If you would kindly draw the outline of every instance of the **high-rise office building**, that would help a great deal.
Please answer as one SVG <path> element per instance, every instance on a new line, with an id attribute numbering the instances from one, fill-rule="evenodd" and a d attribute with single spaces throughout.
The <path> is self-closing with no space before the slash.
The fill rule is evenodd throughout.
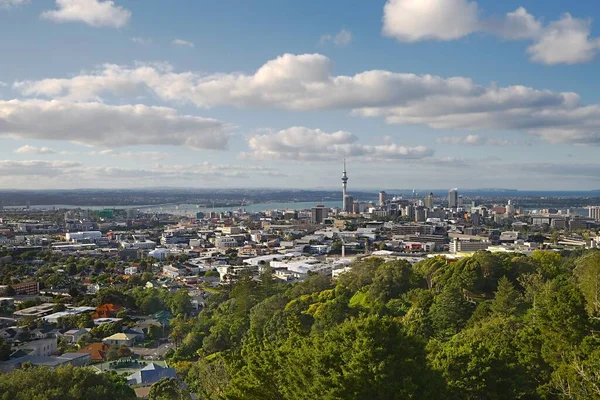
<path id="1" fill-rule="evenodd" d="M 311 222 L 314 224 L 322 224 L 327 217 L 328 216 L 327 209 L 322 205 L 318 205 L 312 208 Z"/>
<path id="2" fill-rule="evenodd" d="M 414 219 L 415 215 L 415 208 L 414 206 L 409 204 L 404 209 L 402 215 L 408 219 L 410 220 Z"/>
<path id="3" fill-rule="evenodd" d="M 471 214 L 471 221 L 473 226 L 479 226 L 481 223 L 481 217 L 479 213 L 479 211 L 477 211 Z"/>
<path id="4" fill-rule="evenodd" d="M 343 204 L 344 204 L 344 211 L 348 213 L 352 213 L 353 211 L 353 207 L 354 201 L 353 196 L 349 195 L 345 195 Z"/>
<path id="5" fill-rule="evenodd" d="M 382 206 L 386 204 L 387 200 L 387 193 L 385 191 L 381 191 L 379 194 L 379 205 Z"/>
<path id="6" fill-rule="evenodd" d="M 425 208 L 421 207 L 417 207 L 415 210 L 415 216 L 414 221 L 417 222 L 425 222 L 426 220 L 426 212 Z"/>
<path id="7" fill-rule="evenodd" d="M 597 221 L 600 221 L 600 206 L 593 206 L 589 208 L 589 217 Z"/>
<path id="8" fill-rule="evenodd" d="M 347 211 L 350 206 L 351 209 L 352 205 L 347 205 L 347 186 L 348 178 L 346 170 L 346 161 L 344 157 L 344 166 L 342 178 L 342 185 L 343 183 L 342 190 L 343 188 L 342 199 L 343 200 L 342 209 L 343 211 Z"/>
<path id="9" fill-rule="evenodd" d="M 358 201 L 354 201 L 353 204 L 353 208 L 352 213 L 355 214 L 360 214 L 360 203 Z"/>
<path id="10" fill-rule="evenodd" d="M 448 195 L 448 200 L 449 208 L 457 208 L 458 206 L 458 189 L 456 188 L 449 190 Z"/>
<path id="11" fill-rule="evenodd" d="M 433 193 L 432 192 L 426 196 L 424 206 L 429 209 L 433 209 L 434 197 Z"/>

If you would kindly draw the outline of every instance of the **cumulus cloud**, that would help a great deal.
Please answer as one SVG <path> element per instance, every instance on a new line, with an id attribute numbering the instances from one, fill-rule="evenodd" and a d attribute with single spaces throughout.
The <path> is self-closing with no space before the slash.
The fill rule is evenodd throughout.
<path id="1" fill-rule="evenodd" d="M 560 20 L 552 22 L 545 26 L 522 6 L 500 18 L 496 17 L 485 19 L 480 16 L 477 2 L 468 0 L 388 0 L 384 6 L 382 31 L 384 35 L 394 38 L 402 42 L 415 42 L 427 40 L 436 40 L 447 41 L 459 39 L 475 32 L 487 33 L 509 40 L 530 40 L 534 42 L 527 50 L 532 61 L 550 65 L 563 63 L 570 64 L 589 62 L 594 58 L 600 49 L 600 39 L 591 38 L 590 20 L 573 18 L 570 14 L 564 14 Z"/>
<path id="2" fill-rule="evenodd" d="M 50 154 L 54 154 L 58 153 L 54 149 L 47 147 L 37 147 L 29 145 L 25 145 L 15 150 L 15 153 L 20 154 L 33 154 L 42 155 Z"/>
<path id="3" fill-rule="evenodd" d="M 511 144 L 509 141 L 501 139 L 485 137 L 480 135 L 472 134 L 464 136 L 452 136 L 442 137 L 438 139 L 438 143 L 443 144 L 457 145 L 476 146 L 483 146 L 487 145 L 492 146 L 502 146 Z"/>
<path id="4" fill-rule="evenodd" d="M 388 0 L 384 6 L 383 25 L 383 34 L 397 39 L 404 42 L 414 42 L 426 40 L 440 40 L 445 41 L 458 39 L 480 29 L 478 6 L 476 2 L 465 0 Z"/>
<path id="5" fill-rule="evenodd" d="M 193 42 L 181 39 L 176 39 L 172 41 L 172 44 L 176 46 L 194 48 L 195 46 L 195 44 Z"/>
<path id="6" fill-rule="evenodd" d="M 408 147 L 390 143 L 379 145 L 369 145 L 359 144 L 357 136 L 345 131 L 340 131 L 328 133 L 321 130 L 302 127 L 292 127 L 278 132 L 249 136 L 248 143 L 251 152 L 241 154 L 242 158 L 266 160 L 325 161 L 338 161 L 345 157 L 375 161 L 386 161 L 406 159 L 419 159 L 433 155 L 433 151 L 425 146 Z"/>
<path id="7" fill-rule="evenodd" d="M 176 73 L 171 66 L 162 64 L 132 66 L 105 65 L 100 70 L 66 79 L 49 79 L 13 83 L 14 89 L 28 96 L 43 96 L 72 101 L 100 100 L 104 94 L 130 95 L 145 90 L 165 101 L 192 103 L 199 107 L 232 106 L 242 108 L 273 108 L 302 111 L 336 109 L 349 110 L 355 116 L 384 118 L 389 124 L 417 124 L 439 129 L 484 130 L 505 130 L 525 132 L 555 143 L 577 143 L 600 144 L 600 105 L 582 105 L 578 94 L 567 92 L 556 92 L 517 85 L 501 87 L 494 84 L 486 86 L 480 85 L 465 77 L 445 77 L 376 70 L 365 71 L 352 76 L 334 75 L 331 59 L 319 54 L 286 54 L 266 63 L 253 74 L 233 73 L 220 73 L 209 75 L 192 72 Z"/>
<path id="8" fill-rule="evenodd" d="M 30 0 L 0 0 L 0 8 L 10 8 L 16 6 L 22 5 L 28 3 L 29 3 Z"/>
<path id="9" fill-rule="evenodd" d="M 600 38 L 591 39 L 591 24 L 590 20 L 575 19 L 568 13 L 563 15 L 559 21 L 552 22 L 546 27 L 536 43 L 528 48 L 528 52 L 532 60 L 538 62 L 550 65 L 563 63 L 568 64 L 575 64 L 588 62 L 594 59 L 600 48 Z"/>
<path id="10" fill-rule="evenodd" d="M 349 30 L 341 29 L 337 34 L 333 36 L 329 34 L 322 35 L 318 43 L 321 47 L 329 42 L 333 42 L 334 45 L 340 47 L 344 47 L 350 44 L 352 40 L 352 34 Z"/>
<path id="11" fill-rule="evenodd" d="M 99 103 L 71 103 L 59 101 L 30 100 L 24 101 L 18 100 L 0 101 L 0 136 L 8 136 L 26 139 L 67 140 L 87 145 L 114 147 L 149 144 L 150 145 L 167 145 L 184 146 L 201 149 L 226 149 L 229 137 L 226 125 L 216 120 L 187 115 L 180 115 L 171 108 L 136 105 L 111 106 Z"/>
<path id="12" fill-rule="evenodd" d="M 542 23 L 538 20 L 523 7 L 519 7 L 516 11 L 507 13 L 504 19 L 498 22 L 492 20 L 487 22 L 483 28 L 506 39 L 516 40 L 533 39 L 538 38 L 542 30 Z"/>
<path id="13" fill-rule="evenodd" d="M 57 9 L 46 11 L 41 14 L 41 18 L 50 20 L 57 23 L 76 22 L 82 22 L 93 27 L 108 27 L 119 28 L 125 26 L 129 21 L 131 17 L 131 12 L 123 7 L 115 5 L 115 1 L 109 0 L 56 0 L 56 5 Z"/>

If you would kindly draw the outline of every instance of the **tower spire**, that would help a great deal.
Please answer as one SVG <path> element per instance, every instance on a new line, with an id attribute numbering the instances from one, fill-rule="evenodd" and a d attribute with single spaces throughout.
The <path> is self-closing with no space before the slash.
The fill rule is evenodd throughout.
<path id="1" fill-rule="evenodd" d="M 348 178 L 346 168 L 346 158 L 344 158 L 344 166 L 342 178 L 343 199 L 342 204 L 342 208 L 345 212 L 346 211 L 348 210 L 347 197 L 347 186 Z"/>

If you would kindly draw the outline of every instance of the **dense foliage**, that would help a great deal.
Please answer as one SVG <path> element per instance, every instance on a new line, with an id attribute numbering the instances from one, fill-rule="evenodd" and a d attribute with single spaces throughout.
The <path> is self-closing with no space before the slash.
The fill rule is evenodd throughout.
<path id="1" fill-rule="evenodd" d="M 203 311 L 196 317 L 189 316 L 189 297 L 184 292 L 166 293 L 151 288 L 101 292 L 97 302 L 110 302 L 149 313 L 168 308 L 174 316 L 169 325 L 168 334 L 177 346 L 168 356 L 186 385 L 164 379 L 152 389 L 152 398 L 188 398 L 184 387 L 202 399 L 474 399 L 600 399 L 600 340 L 597 335 L 600 317 L 600 251 L 591 250 L 577 253 L 535 252 L 530 256 L 481 252 L 463 259 L 430 258 L 415 264 L 371 258 L 355 262 L 351 269 L 334 280 L 321 275 L 311 275 L 303 282 L 292 285 L 278 283 L 267 266 L 258 279 L 249 275 L 238 276 L 238 281 L 211 294 Z M 27 378 L 35 370 L 25 370 L 0 378 L 0 393 L 10 393 L 7 398 L 26 398 L 10 389 L 18 387 L 34 388 L 61 384 L 66 380 Z M 66 392 L 95 389 L 97 385 L 86 383 L 89 377 L 72 377 Z M 27 398 L 51 399 L 55 397 L 35 397 L 32 391 Z M 85 398 L 100 398 L 86 393 Z M 108 332 L 94 332 L 98 337 Z"/>
<path id="2" fill-rule="evenodd" d="M 89 368 L 76 368 L 68 366 L 53 370 L 41 367 L 28 367 L 5 374 L 0 374 L 0 400 L 78 400 L 82 399 L 93 400 L 99 400 L 110 399 L 119 400 L 136 399 L 135 392 L 128 386 L 123 378 L 110 374 L 99 374 Z"/>
<path id="3" fill-rule="evenodd" d="M 539 251 L 530 256 L 481 252 L 457 262 L 435 257 L 412 265 L 404 261 L 387 262 L 374 258 L 356 262 L 351 270 L 334 281 L 319 275 L 310 276 L 306 281 L 290 286 L 277 283 L 267 269 L 258 280 L 243 276 L 223 293 L 214 295 L 196 320 L 181 318 L 175 323 L 181 344 L 171 357 L 191 391 L 206 399 L 362 399 L 366 398 L 381 399 L 507 399 L 600 398 L 600 349 L 596 335 L 600 310 L 600 251 L 571 254 Z"/>

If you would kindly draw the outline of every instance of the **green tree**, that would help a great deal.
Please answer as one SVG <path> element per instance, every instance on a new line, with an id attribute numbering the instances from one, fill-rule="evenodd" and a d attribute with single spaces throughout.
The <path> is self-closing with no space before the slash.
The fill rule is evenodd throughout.
<path id="1" fill-rule="evenodd" d="M 6 343 L 1 337 L 0 340 L 0 361 L 5 361 L 9 359 L 11 352 L 11 348 L 10 344 Z"/>
<path id="2" fill-rule="evenodd" d="M 283 345 L 263 357 L 249 358 L 249 365 L 241 369 L 230 387 L 226 397 L 232 399 L 348 399 L 439 398 L 444 396 L 444 385 L 440 376 L 428 369 L 422 343 L 404 332 L 401 323 L 389 317 L 368 316 L 368 317 L 351 319 L 333 328 L 325 334 L 317 334 L 306 337 L 290 336 Z M 263 384 L 254 373 L 256 366 L 252 363 L 266 359 L 274 360 L 272 374 L 276 375 L 275 379 L 276 387 Z"/>
<path id="3" fill-rule="evenodd" d="M 585 301 L 577 286 L 567 277 L 561 276 L 547 283 L 536 297 L 535 322 L 539 328 L 544 340 L 542 351 L 544 358 L 550 365 L 555 366 L 561 363 L 563 355 L 572 352 L 575 347 L 579 345 L 589 330 L 589 321 L 585 306 Z"/>
<path id="4" fill-rule="evenodd" d="M 173 294 L 169 300 L 169 304 L 172 315 L 188 315 L 192 308 L 191 298 L 187 290 L 183 289 L 179 289 L 175 294 Z"/>
<path id="5" fill-rule="evenodd" d="M 32 367 L 20 369 L 4 374 L 0 374 L 0 400 L 78 400 L 82 399 L 97 400 L 113 399 L 122 400 L 136 399 L 135 392 L 128 386 L 123 378 L 113 374 L 99 374 L 91 368 L 85 368 L 68 366 L 55 369 L 50 369 L 42 367 Z"/>
<path id="6" fill-rule="evenodd" d="M 156 340 L 162 337 L 163 330 L 160 326 L 154 325 L 150 325 L 147 330 L 147 337 L 152 340 Z"/>
<path id="7" fill-rule="evenodd" d="M 434 257 L 419 262 L 414 265 L 414 269 L 417 275 L 421 276 L 425 280 L 427 284 L 427 289 L 433 289 L 437 284 L 438 277 L 442 274 L 447 264 L 447 260 L 443 257 Z"/>
<path id="8" fill-rule="evenodd" d="M 391 299 L 398 298 L 401 294 L 406 292 L 414 286 L 415 278 L 411 265 L 405 260 L 384 263 L 375 270 L 372 282 L 367 291 L 367 295 L 371 302 L 378 303 L 382 305 L 386 303 Z"/>
<path id="9" fill-rule="evenodd" d="M 148 398 L 150 400 L 185 400 L 190 399 L 189 393 L 186 390 L 182 389 L 180 384 L 178 380 L 173 378 L 161 378 L 160 380 L 154 383 L 151 387 Z"/>
<path id="10" fill-rule="evenodd" d="M 200 399 L 209 400 L 214 400 L 221 399 L 231 379 L 231 377 L 226 363 L 222 356 L 218 355 L 209 360 L 202 356 L 197 362 L 193 363 L 186 377 L 186 382 L 189 386 L 190 392 L 195 393 Z"/>
<path id="11" fill-rule="evenodd" d="M 474 309 L 474 305 L 466 301 L 461 289 L 456 286 L 452 285 L 444 287 L 440 294 L 436 296 L 429 311 L 429 317 L 435 336 L 439 338 L 448 338 L 457 333 L 464 327 Z"/>
<path id="12" fill-rule="evenodd" d="M 586 300 L 586 309 L 591 317 L 596 318 L 600 316 L 600 251 L 592 251 L 577 259 L 574 273 L 577 278 L 578 284 Z"/>
<path id="13" fill-rule="evenodd" d="M 527 367 L 520 362 L 520 349 L 516 346 L 515 337 L 520 329 L 519 325 L 515 320 L 503 318 L 494 318 L 478 326 L 463 330 L 445 343 L 434 341 L 429 344 L 430 359 L 434 368 L 442 372 L 448 384 L 449 388 L 458 399 L 504 399 L 509 400 L 521 398 L 536 398 L 537 381 L 528 372 Z"/>
<path id="14" fill-rule="evenodd" d="M 520 294 L 506 277 L 500 279 L 498 285 L 498 289 L 495 294 L 495 298 L 491 305 L 491 310 L 494 314 L 507 317 L 516 314 L 519 308 L 522 303 L 522 299 Z"/>
<path id="15" fill-rule="evenodd" d="M 538 270 L 542 276 L 546 279 L 552 279 L 567 271 L 561 256 L 559 252 L 535 250 L 531 255 L 531 259 L 537 262 Z"/>
<path id="16" fill-rule="evenodd" d="M 549 395 L 556 395 L 566 399 L 600 399 L 600 343 L 596 337 L 587 337 L 579 348 L 571 353 L 555 370 L 552 375 L 549 385 Z"/>

